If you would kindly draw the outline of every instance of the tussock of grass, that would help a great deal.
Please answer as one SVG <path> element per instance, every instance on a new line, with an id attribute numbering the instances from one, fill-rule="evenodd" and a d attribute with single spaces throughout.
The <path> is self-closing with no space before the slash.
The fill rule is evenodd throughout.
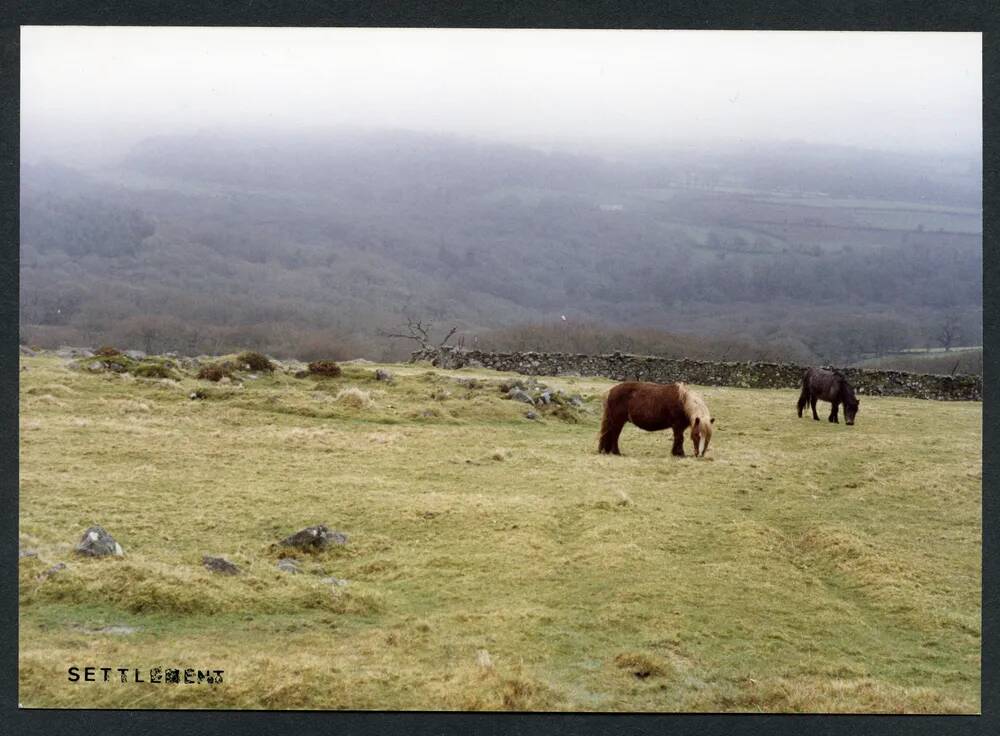
<path id="1" fill-rule="evenodd" d="M 65 397 L 76 395 L 77 392 L 64 384 L 56 383 L 47 383 L 47 384 L 36 386 L 31 386 L 25 389 L 22 393 L 29 396 L 50 395 L 59 395 Z"/>
<path id="2" fill-rule="evenodd" d="M 923 687 L 899 687 L 868 678 L 849 679 L 804 679 L 775 678 L 756 682 L 744 681 L 735 694 L 725 696 L 720 700 L 728 712 L 829 713 L 932 714 L 948 714 L 966 712 L 960 702 Z"/>
<path id="3" fill-rule="evenodd" d="M 334 400 L 342 405 L 357 409 L 363 409 L 371 407 L 373 403 L 370 393 L 355 387 L 345 387 L 338 392 Z"/>
<path id="4" fill-rule="evenodd" d="M 151 408 L 149 404 L 143 401 L 129 400 L 119 401 L 117 405 L 119 412 L 123 414 L 147 414 L 151 412 Z"/>
<path id="5" fill-rule="evenodd" d="M 490 711 L 532 711 L 557 709 L 561 701 L 558 695 L 537 678 L 526 673 L 520 663 L 512 667 L 495 666 L 492 662 L 488 668 L 477 662 L 459 667 L 440 685 L 441 698 L 447 709 Z"/>
<path id="6" fill-rule="evenodd" d="M 30 576 L 45 566 L 37 561 L 23 565 L 22 599 L 34 602 L 89 604 L 96 602 L 112 604 L 132 614 L 162 614 L 179 616 L 258 613 L 263 614 L 293 614 L 300 611 L 316 609 L 339 614 L 370 614 L 382 609 L 384 596 L 377 591 L 354 588 L 342 589 L 323 583 L 314 575 L 289 575 L 274 571 L 267 561 L 260 561 L 250 573 L 230 578 L 220 578 L 194 564 L 186 567 L 103 559 L 95 561 L 73 561 L 67 570 L 42 581 Z"/>
<path id="7" fill-rule="evenodd" d="M 614 661 L 617 667 L 628 672 L 639 679 L 645 679 L 649 677 L 663 677 L 669 675 L 671 670 L 669 664 L 655 656 L 640 652 L 626 652 L 616 656 Z"/>
<path id="8" fill-rule="evenodd" d="M 34 404 L 47 405 L 61 408 L 65 408 L 66 404 L 50 393 L 43 394 L 32 395 L 28 405 Z"/>

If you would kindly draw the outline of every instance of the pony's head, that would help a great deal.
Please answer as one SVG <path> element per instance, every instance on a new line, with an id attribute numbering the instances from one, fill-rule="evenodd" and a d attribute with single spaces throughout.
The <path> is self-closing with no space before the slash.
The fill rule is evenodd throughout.
<path id="1" fill-rule="evenodd" d="M 849 426 L 853 425 L 858 411 L 860 402 L 856 397 L 851 387 L 841 375 L 841 391 L 843 398 L 845 420 L 845 424 Z"/>
<path id="2" fill-rule="evenodd" d="M 714 421 L 714 418 L 696 416 L 691 426 L 691 438 L 694 445 L 694 453 L 696 457 L 705 455 L 710 443 Z"/>
<path id="3" fill-rule="evenodd" d="M 854 424 L 856 415 L 859 409 L 860 401 L 855 398 L 852 402 L 845 401 L 844 405 L 845 423 L 849 426 Z"/>

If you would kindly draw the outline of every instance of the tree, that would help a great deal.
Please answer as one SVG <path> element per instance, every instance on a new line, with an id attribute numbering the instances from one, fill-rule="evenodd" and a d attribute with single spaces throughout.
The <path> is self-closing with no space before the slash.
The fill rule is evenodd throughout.
<path id="1" fill-rule="evenodd" d="M 953 313 L 948 313 L 944 317 L 939 330 L 937 340 L 947 353 L 955 343 L 959 336 L 960 332 L 960 320 L 957 314 Z"/>
<path id="2" fill-rule="evenodd" d="M 457 331 L 457 326 L 453 326 L 439 343 L 434 344 L 429 334 L 433 327 L 432 323 L 407 317 L 405 327 L 407 333 L 391 333 L 379 330 L 378 334 L 386 338 L 411 340 L 420 344 L 421 350 L 426 354 L 433 354 L 432 363 L 438 365 L 445 356 L 446 352 L 445 348 L 448 341 Z"/>

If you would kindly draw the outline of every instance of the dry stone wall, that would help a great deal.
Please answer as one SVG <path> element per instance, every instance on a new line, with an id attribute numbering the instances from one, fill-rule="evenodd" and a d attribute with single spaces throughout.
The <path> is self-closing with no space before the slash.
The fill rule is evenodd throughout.
<path id="1" fill-rule="evenodd" d="M 438 350 L 418 351 L 412 354 L 412 360 L 428 360 L 439 367 L 450 368 L 477 366 L 527 375 L 559 376 L 564 375 L 599 376 L 619 381 L 636 380 L 664 383 L 683 382 L 701 385 L 752 388 L 799 388 L 805 367 L 793 364 L 757 362 L 711 362 L 616 353 L 603 355 L 527 352 L 490 352 L 446 347 Z M 894 396 L 939 400 L 982 401 L 982 380 L 980 376 L 966 375 L 947 376 L 851 368 L 839 368 L 859 395 Z"/>

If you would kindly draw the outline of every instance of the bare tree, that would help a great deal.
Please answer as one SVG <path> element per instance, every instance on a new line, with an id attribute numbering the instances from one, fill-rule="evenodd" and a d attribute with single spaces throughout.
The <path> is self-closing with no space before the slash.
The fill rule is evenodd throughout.
<path id="1" fill-rule="evenodd" d="M 431 331 L 433 327 L 433 323 L 407 317 L 404 327 L 407 331 L 394 333 L 379 330 L 378 334 L 383 337 L 411 340 L 417 342 L 424 353 L 431 353 L 436 356 L 431 360 L 436 364 L 443 357 L 447 343 L 457 330 L 457 326 L 452 326 L 440 342 L 434 343 L 431 337 Z"/>
<path id="2" fill-rule="evenodd" d="M 960 321 L 958 316 L 954 313 L 948 313 L 945 316 L 938 333 L 937 340 L 948 353 L 960 334 Z"/>

